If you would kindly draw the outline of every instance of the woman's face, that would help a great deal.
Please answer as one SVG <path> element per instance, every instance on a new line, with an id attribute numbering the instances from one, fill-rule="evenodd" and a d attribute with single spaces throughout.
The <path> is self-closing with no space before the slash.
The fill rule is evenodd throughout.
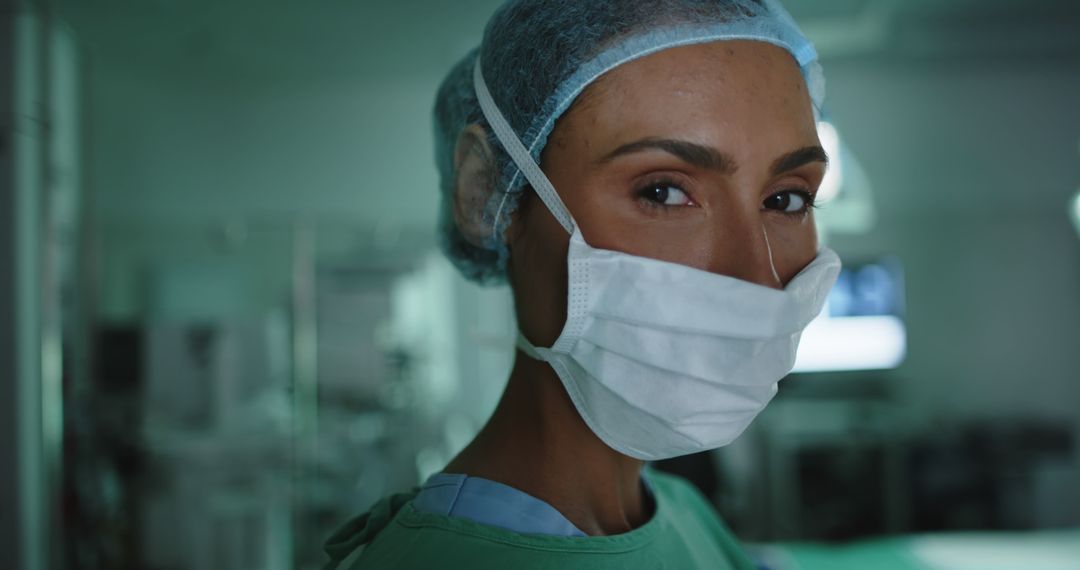
<path id="1" fill-rule="evenodd" d="M 620 66 L 592 84 L 557 123 L 543 152 L 541 165 L 591 246 L 678 263 L 776 288 L 783 286 L 816 256 L 817 240 L 811 205 L 825 171 L 825 156 L 818 139 L 810 101 L 799 67 L 786 50 L 760 41 L 725 41 L 669 49 Z M 564 320 L 567 281 L 565 263 L 569 236 L 533 195 L 520 208 L 508 234 L 511 248 L 510 278 L 516 294 L 521 328 L 533 342 L 549 346 L 559 334 Z"/>

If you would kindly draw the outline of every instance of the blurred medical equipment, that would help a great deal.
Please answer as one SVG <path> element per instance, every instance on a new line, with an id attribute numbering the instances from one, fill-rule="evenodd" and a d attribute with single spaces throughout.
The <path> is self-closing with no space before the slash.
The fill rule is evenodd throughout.
<path id="1" fill-rule="evenodd" d="M 79 476 L 72 502 L 78 506 L 77 524 L 109 529 L 107 540 L 83 541 L 72 552 L 84 566 L 207 568 L 284 568 L 317 566 L 322 560 L 321 542 L 341 520 L 363 509 L 397 486 L 418 482 L 475 430 L 480 420 L 447 419 L 444 412 L 461 397 L 454 383 L 432 378 L 434 372 L 456 381 L 459 363 L 432 349 L 452 337 L 455 283 L 460 281 L 452 267 L 432 251 L 430 240 L 374 251 L 367 233 L 322 231 L 323 241 L 342 245 L 330 249 L 304 226 L 248 222 L 246 234 L 202 262 L 172 257 L 168 251 L 147 246 L 153 260 L 140 286 L 142 319 L 100 326 L 97 345 L 98 368 L 92 378 L 93 397 L 68 408 Z M 220 248 L 219 231 L 183 236 L 183 242 Z M 422 405 L 437 384 L 452 399 L 435 401 L 438 417 Z M 437 309 L 421 313 L 422 324 L 414 321 L 417 300 L 434 301 Z M 402 290 L 419 281 L 424 289 L 402 301 Z M 405 338 L 403 320 L 424 332 Z M 439 269 L 424 271 L 423 259 L 440 259 Z M 446 294 L 432 300 L 429 287 Z M 492 398 L 473 398 L 480 406 Z"/>

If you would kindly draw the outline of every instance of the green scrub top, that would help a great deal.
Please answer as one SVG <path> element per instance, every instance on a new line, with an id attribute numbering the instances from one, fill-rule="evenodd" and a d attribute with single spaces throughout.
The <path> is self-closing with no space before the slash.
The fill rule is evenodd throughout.
<path id="1" fill-rule="evenodd" d="M 410 503 L 416 492 L 394 495 L 377 503 L 371 510 L 347 523 L 327 541 L 326 550 L 331 558 L 325 570 L 465 568 L 483 568 L 521 570 L 544 569 L 621 569 L 648 568 L 738 570 L 755 570 L 754 565 L 705 499 L 692 485 L 675 476 L 647 470 L 645 474 L 654 492 L 656 507 L 653 517 L 644 525 L 629 532 L 612 536 L 582 537 L 549 536 L 524 534 L 459 518 L 416 510 Z"/>

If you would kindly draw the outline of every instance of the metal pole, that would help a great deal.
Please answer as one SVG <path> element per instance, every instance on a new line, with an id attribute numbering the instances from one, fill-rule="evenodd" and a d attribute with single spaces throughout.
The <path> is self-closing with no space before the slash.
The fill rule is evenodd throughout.
<path id="1" fill-rule="evenodd" d="M 40 238 L 44 108 L 41 90 L 43 64 L 39 47 L 43 26 L 30 3 L 11 0 L 0 0 L 0 121 L 0 240 L 0 565 L 7 568 L 34 570 L 45 569 L 46 506 L 45 467 L 42 441 L 41 356 L 41 291 Z"/>
<path id="2" fill-rule="evenodd" d="M 292 505 L 293 537 L 309 537 L 307 526 L 310 496 L 311 474 L 309 467 L 313 456 L 317 454 L 317 314 L 316 281 L 316 242 L 315 231 L 310 224 L 299 222 L 293 224 L 292 237 L 292 296 L 293 402 Z M 294 556 L 303 556 L 305 549 L 299 549 Z"/>

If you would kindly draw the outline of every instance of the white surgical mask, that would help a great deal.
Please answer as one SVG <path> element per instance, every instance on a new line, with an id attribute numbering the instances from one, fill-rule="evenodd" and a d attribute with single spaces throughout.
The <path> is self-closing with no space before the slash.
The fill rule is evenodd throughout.
<path id="1" fill-rule="evenodd" d="M 518 345 L 525 353 L 552 366 L 584 421 L 601 440 L 621 453 L 644 460 L 656 460 L 717 448 L 734 441 L 772 398 L 779 382 L 793 367 L 801 332 L 820 312 L 840 270 L 840 259 L 826 247 L 782 291 L 684 265 L 589 247 L 555 190 L 502 116 L 487 90 L 477 62 L 473 80 L 481 107 L 489 125 L 552 214 L 569 233 L 567 319 L 558 340 L 549 348 L 535 347 L 519 333 Z"/>

